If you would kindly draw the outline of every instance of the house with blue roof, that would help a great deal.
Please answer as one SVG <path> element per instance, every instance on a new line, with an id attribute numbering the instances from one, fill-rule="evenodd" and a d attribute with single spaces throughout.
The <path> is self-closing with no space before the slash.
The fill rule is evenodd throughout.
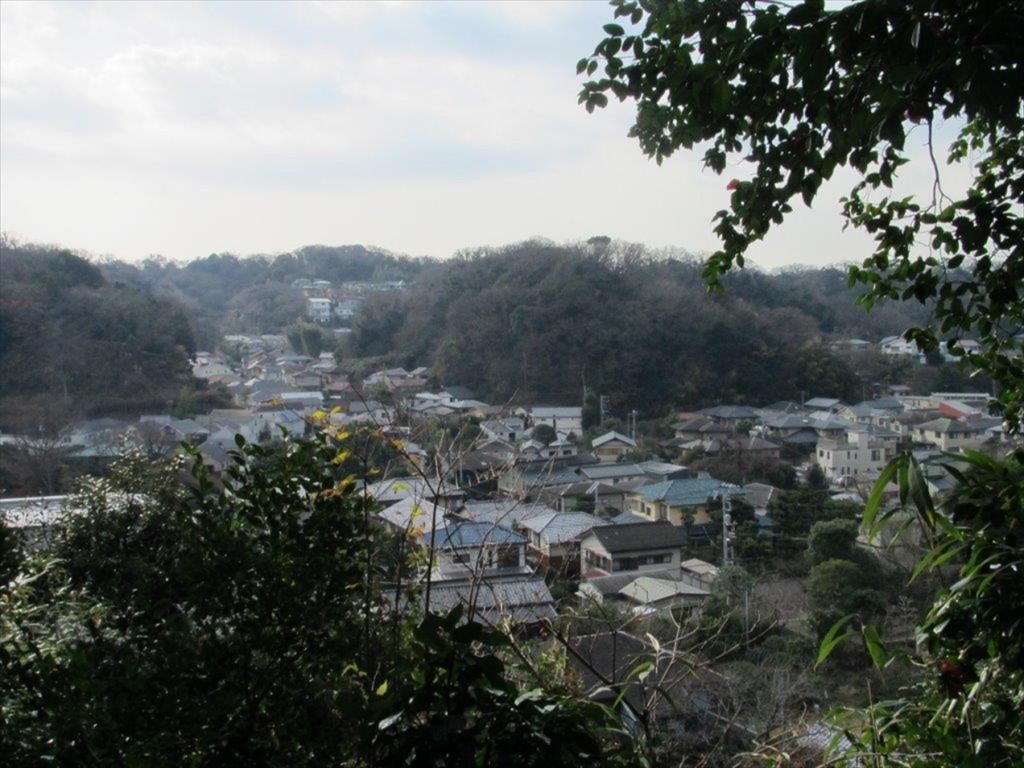
<path id="1" fill-rule="evenodd" d="M 502 525 L 486 522 L 457 521 L 451 520 L 445 524 L 425 533 L 422 540 L 423 547 L 434 549 L 434 580 L 457 580 L 466 578 L 527 573 L 526 553 L 527 541 L 526 537 Z"/>
<path id="2" fill-rule="evenodd" d="M 692 525 L 706 525 L 712 521 L 708 511 L 714 508 L 720 508 L 723 496 L 732 497 L 742 496 L 745 492 L 741 487 L 721 481 L 706 475 L 696 477 L 668 480 L 635 488 L 630 497 L 630 512 L 651 521 L 668 521 L 677 526 Z"/>

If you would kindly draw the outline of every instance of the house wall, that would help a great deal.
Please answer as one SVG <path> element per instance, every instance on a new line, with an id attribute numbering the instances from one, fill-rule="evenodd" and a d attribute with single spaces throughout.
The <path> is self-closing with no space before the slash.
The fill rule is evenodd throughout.
<path id="1" fill-rule="evenodd" d="M 553 427 L 557 431 L 568 433 L 573 432 L 578 435 L 582 433 L 582 417 L 533 417 L 533 425 L 546 424 Z"/>
<path id="2" fill-rule="evenodd" d="M 944 451 L 951 451 L 966 446 L 971 446 L 978 440 L 982 433 L 966 426 L 964 431 L 950 432 L 945 433 L 915 428 L 914 434 L 917 442 L 928 443 Z"/>
<path id="3" fill-rule="evenodd" d="M 630 511 L 654 521 L 661 520 L 667 520 L 676 526 L 682 527 L 686 522 L 685 518 L 687 513 L 692 515 L 691 524 L 700 525 L 710 523 L 711 519 L 706 505 L 702 505 L 690 507 L 671 507 L 661 502 L 647 502 L 640 494 L 630 498 Z"/>
<path id="4" fill-rule="evenodd" d="M 662 550 L 650 550 L 630 552 L 609 553 L 595 536 L 587 536 L 580 543 L 581 570 L 599 570 L 609 574 L 624 571 L 649 571 L 670 569 L 679 569 L 681 561 L 680 548 L 666 548 Z"/>
<path id="5" fill-rule="evenodd" d="M 872 441 L 865 443 L 844 443 L 824 442 L 818 444 L 815 459 L 829 481 L 834 481 L 841 478 L 859 475 L 866 476 L 877 476 L 893 456 L 893 449 L 884 443 Z"/>
<path id="6" fill-rule="evenodd" d="M 592 450 L 601 464 L 616 463 L 618 459 L 630 450 L 629 446 L 619 443 L 608 443 Z"/>
<path id="7" fill-rule="evenodd" d="M 489 546 L 435 550 L 435 570 L 445 574 L 471 573 L 484 572 L 493 568 L 522 567 L 526 565 L 526 554 L 524 545 L 487 545 Z"/>

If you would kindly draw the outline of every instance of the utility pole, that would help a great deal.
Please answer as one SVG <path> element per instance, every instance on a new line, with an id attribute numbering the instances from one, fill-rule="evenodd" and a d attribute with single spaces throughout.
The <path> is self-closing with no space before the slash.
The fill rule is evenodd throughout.
<path id="1" fill-rule="evenodd" d="M 606 412 L 608 400 L 608 396 L 601 395 L 599 396 L 600 414 L 600 425 L 603 426 L 605 421 L 606 416 Z"/>
<path id="2" fill-rule="evenodd" d="M 733 527 L 731 515 L 731 500 L 727 492 L 722 491 L 722 523 L 723 527 L 722 552 L 722 565 L 723 567 L 733 564 L 733 550 L 731 538 L 733 537 Z"/>
<path id="3" fill-rule="evenodd" d="M 633 409 L 630 413 L 631 419 L 631 426 L 630 435 L 631 439 L 635 440 L 636 436 L 637 410 Z"/>

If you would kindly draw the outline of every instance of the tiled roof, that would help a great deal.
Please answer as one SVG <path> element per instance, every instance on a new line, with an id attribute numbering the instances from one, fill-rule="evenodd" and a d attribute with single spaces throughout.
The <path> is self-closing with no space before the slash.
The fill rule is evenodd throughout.
<path id="1" fill-rule="evenodd" d="M 589 535 L 595 536 L 606 550 L 611 553 L 651 550 L 661 550 L 682 547 L 687 541 L 686 531 L 665 521 L 612 525 L 594 528 Z"/>
<path id="2" fill-rule="evenodd" d="M 523 536 L 503 526 L 495 524 L 462 521 L 454 523 L 450 523 L 445 526 L 425 535 L 423 543 L 427 546 L 433 546 L 439 549 L 458 549 L 476 547 L 486 544 L 525 544 L 527 540 Z"/>
<path id="3" fill-rule="evenodd" d="M 454 585 L 432 584 L 430 595 L 430 607 L 432 611 L 446 612 L 458 605 L 475 608 L 475 615 L 486 623 L 495 624 L 505 618 L 509 618 L 518 623 L 531 623 L 544 619 L 553 619 L 557 616 L 552 595 L 543 579 L 528 578 L 524 579 L 486 579 L 481 582 Z"/>
<path id="4" fill-rule="evenodd" d="M 649 576 L 641 576 L 619 590 L 619 594 L 637 603 L 644 605 L 655 603 L 674 597 L 684 596 L 699 598 L 704 598 L 708 596 L 709 592 L 681 581 L 656 579 Z"/>
<path id="5" fill-rule="evenodd" d="M 700 477 L 669 480 L 637 488 L 634 492 L 642 495 L 645 500 L 651 502 L 661 502 L 671 507 L 688 506 L 697 506 L 707 503 L 709 499 L 719 499 L 723 495 L 742 495 L 743 491 L 740 487 L 709 477 Z"/>
<path id="6" fill-rule="evenodd" d="M 601 446 L 609 442 L 616 440 L 632 447 L 636 447 L 637 444 L 635 440 L 627 436 L 614 431 L 611 431 L 596 438 L 592 442 L 592 446 L 596 448 Z"/>
<path id="7" fill-rule="evenodd" d="M 581 467 L 578 471 L 580 474 L 591 480 L 597 480 L 621 477 L 642 476 L 644 472 L 643 468 L 636 464 L 630 463 L 624 463 L 622 464 L 603 464 Z"/>
<path id="8" fill-rule="evenodd" d="M 538 406 L 531 409 L 532 416 L 536 418 L 550 418 L 554 417 L 561 418 L 582 418 L 582 407 L 548 407 Z"/>
<path id="9" fill-rule="evenodd" d="M 521 523 L 521 528 L 541 534 L 552 544 L 573 541 L 588 531 L 596 527 L 610 525 L 609 521 L 584 512 L 554 512 L 550 514 L 534 517 Z"/>

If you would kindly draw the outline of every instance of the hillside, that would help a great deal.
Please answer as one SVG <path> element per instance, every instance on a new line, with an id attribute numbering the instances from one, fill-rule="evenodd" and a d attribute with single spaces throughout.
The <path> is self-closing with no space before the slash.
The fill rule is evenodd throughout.
<path id="1" fill-rule="evenodd" d="M 672 407 L 696 407 L 718 402 L 764 403 L 812 392 L 859 399 L 863 384 L 852 369 L 829 352 L 823 343 L 835 337 L 856 336 L 872 339 L 901 332 L 915 320 L 920 308 L 894 304 L 868 314 L 855 306 L 843 269 L 799 270 L 771 276 L 751 270 L 730 276 L 724 296 L 708 296 L 700 277 L 700 262 L 690 257 L 654 255 L 637 246 L 621 246 L 598 240 L 570 247 L 535 242 L 479 251 L 428 267 L 405 294 L 379 297 L 363 308 L 352 333 L 352 353 L 358 356 L 391 355 L 398 363 L 431 365 L 444 382 L 465 385 L 494 402 L 513 397 L 578 404 L 585 385 L 652 416 Z"/>
<path id="2" fill-rule="evenodd" d="M 289 288 L 299 278 L 328 280 L 336 285 L 348 282 L 372 282 L 414 279 L 428 262 L 358 245 L 332 247 L 313 245 L 273 256 L 259 255 L 240 257 L 230 254 L 215 254 L 182 264 L 154 258 L 136 265 L 118 261 L 106 261 L 99 265 L 108 280 L 129 284 L 151 293 L 174 297 L 188 308 L 197 325 L 197 341 L 201 347 L 214 347 L 222 335 L 228 333 L 262 333 L 277 332 L 303 314 L 305 307 L 301 296 Z"/>
<path id="3" fill-rule="evenodd" d="M 97 266 L 67 250 L 34 246 L 20 246 L 5 240 L 0 241 L 0 427 L 6 430 L 27 430 L 31 433 L 61 427 L 72 419 L 162 409 L 196 386 L 190 372 L 189 357 L 196 347 L 188 314 L 181 305 L 167 298 L 147 294 L 125 284 L 107 281 Z"/>

